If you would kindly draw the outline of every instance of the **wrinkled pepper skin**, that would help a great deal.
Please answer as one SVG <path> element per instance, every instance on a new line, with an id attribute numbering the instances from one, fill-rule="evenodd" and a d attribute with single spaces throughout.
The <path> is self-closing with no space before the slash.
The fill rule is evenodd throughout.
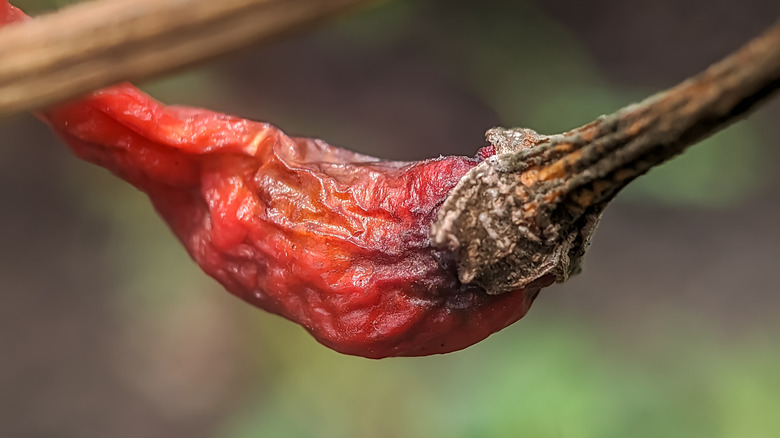
<path id="1" fill-rule="evenodd" d="M 473 344 L 523 317 L 545 281 L 532 288 L 496 296 L 487 295 L 482 289 L 459 283 L 452 254 L 430 247 L 429 230 L 443 201 L 465 173 L 479 163 L 477 158 L 446 157 L 418 162 L 384 161 L 329 145 L 322 140 L 290 137 L 271 125 L 200 109 L 162 105 L 129 84 L 99 90 L 80 100 L 39 113 L 80 158 L 106 168 L 144 192 L 196 262 L 231 293 L 256 306 L 299 323 L 321 343 L 339 352 L 371 358 L 425 355 L 455 351 Z"/>

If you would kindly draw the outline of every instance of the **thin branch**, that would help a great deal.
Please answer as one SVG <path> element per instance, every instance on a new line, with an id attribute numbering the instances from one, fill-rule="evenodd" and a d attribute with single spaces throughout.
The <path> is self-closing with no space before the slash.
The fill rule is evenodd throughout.
<path id="1" fill-rule="evenodd" d="M 602 212 L 609 201 L 632 180 L 743 116 L 780 87 L 780 21 L 763 35 L 699 75 L 673 88 L 564 134 L 543 137 L 528 129 L 494 129 L 488 132 L 488 139 L 502 153 L 486 161 L 465 177 L 443 206 L 432 232 L 434 243 L 458 251 L 460 281 L 478 283 L 491 293 L 501 293 L 523 287 L 543 277 L 552 275 L 561 282 L 577 270 Z"/>
<path id="2" fill-rule="evenodd" d="M 3 28 L 0 35 L 0 115 L 36 109 L 105 86 L 127 80 L 141 80 L 196 64 L 251 43 L 271 39 L 344 11 L 351 7 L 372 2 L 368 0 L 103 0 L 74 5 L 55 13 Z"/>

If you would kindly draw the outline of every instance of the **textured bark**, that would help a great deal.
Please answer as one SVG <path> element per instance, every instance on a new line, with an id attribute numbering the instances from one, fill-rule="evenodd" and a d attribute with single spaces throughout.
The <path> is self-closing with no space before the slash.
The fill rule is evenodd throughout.
<path id="1" fill-rule="evenodd" d="M 737 120 L 780 87 L 780 26 L 779 22 L 763 35 L 707 70 L 673 88 L 571 131 L 558 135 L 544 136 L 527 129 L 491 129 L 487 136 L 499 153 L 467 174 L 446 201 L 432 230 L 434 244 L 458 252 L 460 281 L 480 285 L 490 293 L 497 294 L 521 288 L 539 278 L 552 273 L 561 282 L 577 271 L 602 212 L 609 201 L 627 184 L 653 167 L 677 155 L 696 142 Z"/>

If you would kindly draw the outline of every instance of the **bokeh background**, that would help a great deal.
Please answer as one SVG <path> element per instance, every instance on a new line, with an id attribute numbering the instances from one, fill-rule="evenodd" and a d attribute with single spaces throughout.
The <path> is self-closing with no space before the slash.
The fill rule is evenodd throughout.
<path id="1" fill-rule="evenodd" d="M 32 115 L 21 115 L 0 120 L 0 437 L 217 437 L 451 437 L 775 437 L 780 429 L 780 181 L 777 170 L 780 141 L 780 98 L 748 118 L 638 181 L 609 207 L 580 276 L 543 292 L 527 318 L 472 348 L 449 355 L 376 361 L 340 355 L 320 346 L 298 326 L 240 302 L 199 271 L 156 215 L 144 196 L 103 170 L 76 160 Z M 445 154 L 472 154 L 484 144 L 483 131 L 494 125 L 525 126 L 547 134 L 571 128 L 675 83 L 719 59 L 780 17 L 777 0 L 532 1 L 397 0 L 365 9 L 284 41 L 251 49 L 142 86 L 162 101 L 206 107 L 273 123 L 294 134 L 326 138 L 333 143 L 387 158 L 410 160 Z M 15 0 L 27 12 L 38 13 L 66 5 L 66 1 Z"/>

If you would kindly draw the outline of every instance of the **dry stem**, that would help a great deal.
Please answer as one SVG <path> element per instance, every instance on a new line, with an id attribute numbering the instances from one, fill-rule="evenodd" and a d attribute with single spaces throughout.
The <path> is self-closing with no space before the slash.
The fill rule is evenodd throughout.
<path id="1" fill-rule="evenodd" d="M 432 231 L 435 244 L 457 251 L 459 258 L 459 274 L 462 282 L 479 284 L 490 293 L 501 293 L 520 288 L 544 276 L 554 275 L 561 282 L 577 270 L 602 211 L 617 192 L 635 178 L 738 119 L 780 87 L 780 22 L 763 35 L 699 75 L 671 89 L 566 133 L 552 136 L 541 136 L 528 129 L 494 129 L 488 132 L 488 139 L 503 153 L 493 157 L 471 171 L 448 198 Z"/>
<path id="2" fill-rule="evenodd" d="M 141 80 L 195 64 L 253 42 L 270 39 L 341 12 L 347 8 L 369 3 L 370 0 L 102 0 L 74 5 L 55 13 L 3 28 L 0 35 L 0 115 L 35 109 L 99 88 L 126 80 Z"/>

